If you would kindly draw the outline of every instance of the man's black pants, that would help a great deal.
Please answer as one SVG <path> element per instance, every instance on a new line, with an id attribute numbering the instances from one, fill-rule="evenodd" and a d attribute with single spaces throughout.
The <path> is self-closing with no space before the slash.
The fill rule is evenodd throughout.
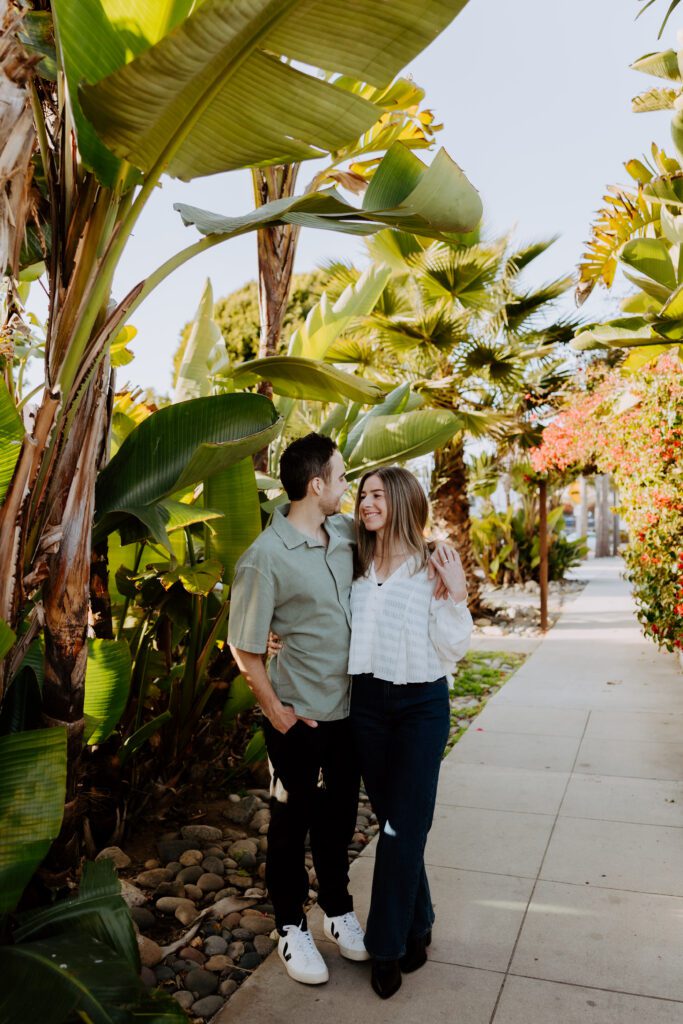
<path id="1" fill-rule="evenodd" d="M 309 831 L 312 857 L 319 885 L 318 901 L 327 916 L 336 916 L 352 910 L 353 902 L 348 890 L 348 845 L 355 831 L 360 778 L 349 722 L 347 718 L 330 722 L 319 722 L 316 729 L 299 720 L 286 734 L 279 733 L 266 718 L 263 724 L 273 779 L 266 870 L 266 881 L 274 909 L 277 927 L 281 930 L 287 924 L 299 925 L 304 915 L 304 905 L 308 898 L 309 880 L 305 864 L 305 839 Z"/>

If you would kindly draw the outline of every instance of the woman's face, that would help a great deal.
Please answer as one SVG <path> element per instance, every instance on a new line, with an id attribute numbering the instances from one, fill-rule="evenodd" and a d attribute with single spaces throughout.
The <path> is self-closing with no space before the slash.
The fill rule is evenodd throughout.
<path id="1" fill-rule="evenodd" d="M 360 496 L 359 511 L 361 520 L 366 529 L 371 532 L 377 532 L 388 525 L 388 510 L 384 485 L 379 475 L 373 474 L 366 479 L 363 485 Z"/>

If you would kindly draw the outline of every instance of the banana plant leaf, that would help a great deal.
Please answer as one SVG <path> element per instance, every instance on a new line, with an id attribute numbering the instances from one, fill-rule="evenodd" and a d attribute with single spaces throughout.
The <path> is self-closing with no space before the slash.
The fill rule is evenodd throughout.
<path id="1" fill-rule="evenodd" d="M 579 351 L 592 349 L 607 348 L 637 347 L 653 344 L 661 345 L 662 339 L 655 334 L 650 325 L 644 323 L 643 318 L 632 318 L 634 326 L 625 326 L 624 323 L 597 325 L 585 330 L 580 331 L 571 342 L 571 347 Z"/>
<path id="2" fill-rule="evenodd" d="M 289 224 L 356 234 L 369 234 L 388 226 L 438 239 L 448 233 L 469 231 L 479 223 L 483 210 L 480 196 L 454 161 L 441 149 L 428 167 L 402 143 L 395 143 L 380 162 L 360 207 L 354 207 L 334 189 L 274 200 L 241 217 L 226 217 L 183 204 L 174 204 L 186 225 L 194 225 L 201 234 L 215 236 L 216 242 L 268 226 Z"/>
<path id="3" fill-rule="evenodd" d="M 207 502 L 223 510 L 223 518 L 214 525 L 208 540 L 208 553 L 223 565 L 223 582 L 232 583 L 236 561 L 261 532 L 261 514 L 257 481 L 252 460 L 248 458 L 211 477 L 205 482 L 204 495 Z M 279 481 L 275 481 L 274 486 L 279 486 Z"/>
<path id="4" fill-rule="evenodd" d="M 342 371 L 331 365 L 317 360 L 291 356 L 275 356 L 249 361 L 238 365 L 231 375 L 236 385 L 247 386 L 264 379 L 270 381 L 274 392 L 287 398 L 313 400 L 328 402 L 340 402 L 347 399 L 364 403 L 374 403 L 382 400 L 385 392 L 375 383 Z"/>
<path id="5" fill-rule="evenodd" d="M 138 729 L 124 741 L 118 753 L 119 759 L 122 765 L 143 746 L 145 742 L 169 721 L 173 718 L 171 711 L 165 711 L 160 715 L 146 723 Z"/>
<path id="6" fill-rule="evenodd" d="M 243 676 L 239 675 L 231 683 L 228 697 L 223 707 L 221 718 L 224 725 L 229 725 L 234 721 L 238 714 L 255 706 L 256 698 Z"/>
<path id="7" fill-rule="evenodd" d="M 68 83 L 68 95 L 78 140 L 79 152 L 86 166 L 95 172 L 103 183 L 113 187 L 120 168 L 120 159 L 103 144 L 81 107 L 78 92 L 81 83 L 97 81 L 120 68 L 161 39 L 186 17 L 193 5 L 193 0 L 157 0 L 153 3 L 131 4 L 121 0 L 100 0 L 95 4 L 75 4 L 67 0 L 53 0 L 52 9 L 59 42 L 60 55 Z"/>
<path id="8" fill-rule="evenodd" d="M 2 619 L 0 619 L 0 660 L 5 657 L 5 656 L 13 646 L 16 639 L 16 635 L 9 625 Z"/>
<path id="9" fill-rule="evenodd" d="M 354 480 L 371 469 L 397 461 L 402 461 L 427 454 L 442 446 L 462 428 L 462 420 L 449 410 L 435 408 L 384 416 L 378 416 L 370 419 L 354 448 L 347 457 L 347 477 Z"/>
<path id="10" fill-rule="evenodd" d="M 131 666 L 131 655 L 127 642 L 123 640 L 99 639 L 89 638 L 88 643 L 88 657 L 85 682 L 84 713 L 98 723 L 95 729 L 88 737 L 88 743 L 92 745 L 100 743 L 107 739 L 115 728 L 126 706 L 130 688 Z"/>
<path id="11" fill-rule="evenodd" d="M 410 396 L 410 385 L 406 383 L 398 386 L 390 392 L 382 403 L 374 407 L 354 422 L 348 433 L 347 439 L 342 451 L 344 458 L 349 458 L 360 439 L 369 422 L 375 417 L 398 414 L 404 411 Z"/>
<path id="12" fill-rule="evenodd" d="M 30 939 L 38 939 L 47 932 L 64 931 L 80 928 L 115 951 L 137 973 L 140 965 L 138 947 L 128 909 L 121 895 L 121 886 L 111 861 L 104 859 L 100 861 L 85 863 L 77 895 L 67 899 L 19 915 L 14 939 L 20 943 Z"/>
<path id="13" fill-rule="evenodd" d="M 242 763 L 246 766 L 248 766 L 267 759 L 267 750 L 263 730 L 258 728 L 249 742 L 245 750 Z"/>
<path id="14" fill-rule="evenodd" d="M 660 238 L 637 238 L 627 242 L 621 247 L 619 254 L 620 260 L 633 268 L 633 269 L 672 291 L 677 287 L 676 273 L 671 258 L 667 242 Z"/>
<path id="15" fill-rule="evenodd" d="M 331 346 L 354 318 L 368 315 L 375 307 L 391 275 L 391 269 L 387 266 L 371 264 L 356 282 L 347 286 L 334 304 L 330 303 L 327 293 L 323 293 L 321 299 L 310 311 L 303 326 L 294 331 L 290 339 L 287 355 L 292 356 L 300 356 L 309 359 L 323 359 Z"/>
<path id="16" fill-rule="evenodd" d="M 188 593 L 206 596 L 212 591 L 223 575 L 223 565 L 214 559 L 209 559 L 193 566 L 189 565 L 180 565 L 175 568 L 163 573 L 159 578 L 164 589 L 170 590 L 176 582 L 180 582 L 183 587 Z"/>
<path id="17" fill-rule="evenodd" d="M 165 521 L 159 506 L 163 499 L 200 482 L 265 447 L 280 432 L 281 422 L 272 403 L 263 396 L 254 394 L 227 394 L 195 399 L 160 409 L 139 424 L 126 438 L 116 454 L 99 475 L 97 484 L 94 538 L 96 542 L 114 529 L 119 529 L 132 517 L 145 525 L 153 536 L 165 531 Z"/>
<path id="18" fill-rule="evenodd" d="M 16 466 L 24 436 L 23 423 L 8 389 L 4 379 L 0 377 L 0 505 L 4 499 Z"/>
<path id="19" fill-rule="evenodd" d="M 41 1024 L 64 1024 L 66 1020 L 78 1019 L 97 1024 L 119 1024 L 142 1019 L 147 1024 L 186 1024 L 187 1018 L 180 1006 L 165 993 L 148 991 L 128 962 L 105 942 L 77 930 L 72 934 L 64 934 L 3 949 L 3 966 L 7 973 L 0 995 L 0 1016 L 4 1024 L 24 1024 L 29 1020 L 40 1020 Z"/>
<path id="20" fill-rule="evenodd" d="M 173 404 L 194 398 L 207 396 L 210 392 L 210 384 L 207 371 L 207 366 L 212 349 L 222 340 L 221 330 L 213 316 L 214 299 L 211 282 L 207 279 L 182 357 L 174 387 Z"/>
<path id="21" fill-rule="evenodd" d="M 182 180 L 243 167 L 301 161 L 339 150 L 373 125 L 381 115 L 382 108 L 324 79 L 297 69 L 293 62 L 351 76 L 378 86 L 387 86 L 403 66 L 443 30 L 465 4 L 466 0 L 427 0 L 418 6 L 402 5 L 400 20 L 389 0 L 350 4 L 339 0 L 205 0 L 170 34 L 103 78 L 85 76 L 79 92 L 80 106 L 108 148 L 146 173 L 159 166 Z M 98 36 L 85 34 L 82 44 L 98 52 Z"/>
<path id="22" fill-rule="evenodd" d="M 11 734 L 0 738 L 0 873 L 0 914 L 11 911 L 17 903 L 25 887 L 59 832 L 61 825 L 65 798 L 67 750 L 65 729 L 54 728 Z"/>

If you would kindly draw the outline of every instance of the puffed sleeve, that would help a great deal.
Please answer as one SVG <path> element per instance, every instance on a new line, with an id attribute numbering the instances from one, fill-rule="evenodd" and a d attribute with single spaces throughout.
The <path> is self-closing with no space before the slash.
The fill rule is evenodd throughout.
<path id="1" fill-rule="evenodd" d="M 453 671 L 455 664 L 465 656 L 469 647 L 473 623 L 466 601 L 456 602 L 449 597 L 445 600 L 432 597 L 430 604 L 429 623 L 429 636 L 446 671 Z"/>

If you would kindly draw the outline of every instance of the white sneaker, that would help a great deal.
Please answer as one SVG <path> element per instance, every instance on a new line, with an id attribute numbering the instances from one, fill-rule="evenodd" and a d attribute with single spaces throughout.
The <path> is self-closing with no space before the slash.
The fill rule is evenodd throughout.
<path id="1" fill-rule="evenodd" d="M 350 960 L 363 961 L 371 958 L 364 945 L 364 932 L 356 916 L 355 912 L 351 912 L 333 917 L 324 916 L 324 932 L 325 936 L 338 944 L 341 954 Z"/>
<path id="2" fill-rule="evenodd" d="M 312 935 L 308 930 L 295 925 L 286 925 L 283 929 L 285 934 L 280 937 L 278 943 L 278 953 L 284 964 L 288 974 L 292 979 L 305 984 L 317 985 L 327 982 L 329 978 L 329 973 L 324 961 L 315 944 Z"/>

